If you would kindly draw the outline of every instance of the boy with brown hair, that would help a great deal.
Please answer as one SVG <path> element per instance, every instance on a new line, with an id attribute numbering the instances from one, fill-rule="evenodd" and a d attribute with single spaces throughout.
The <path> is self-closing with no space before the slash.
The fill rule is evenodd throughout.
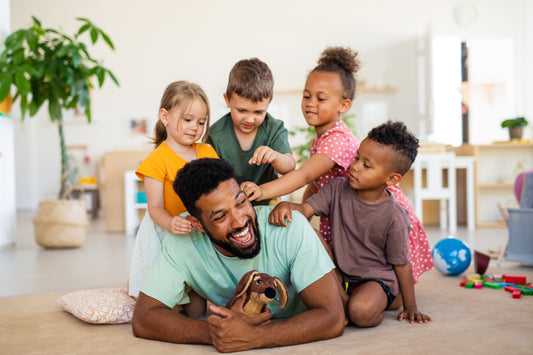
<path id="1" fill-rule="evenodd" d="M 385 187 L 398 184 L 404 175 L 410 168 L 417 155 L 418 139 L 411 134 L 403 123 L 389 121 L 372 129 L 361 144 L 349 169 L 349 178 L 341 177 L 331 180 L 317 193 L 301 204 L 282 202 L 270 213 L 269 222 L 275 225 L 286 226 L 285 217 L 290 223 L 292 218 L 291 209 L 299 211 L 308 219 L 313 215 L 329 216 L 331 221 L 332 254 L 346 292 L 342 294 L 347 318 L 356 325 L 362 327 L 372 327 L 382 323 L 384 311 L 398 309 L 403 302 L 404 309 L 398 316 L 399 320 L 406 319 L 412 322 L 425 323 L 431 321 L 430 317 L 418 311 L 415 299 L 414 285 L 407 241 L 409 233 L 410 223 L 408 213 Z"/>
<path id="2" fill-rule="evenodd" d="M 294 169 L 295 161 L 288 140 L 288 132 L 282 121 L 274 118 L 266 111 L 273 97 L 273 76 L 268 65 L 257 58 L 239 60 L 230 71 L 227 88 L 224 97 L 226 104 L 230 111 L 211 126 L 207 142 L 213 146 L 220 158 L 228 160 L 235 167 L 236 179 L 239 184 L 247 181 L 251 181 L 259 185 L 276 179 L 279 174 L 284 174 Z M 269 204 L 268 200 L 253 204 Z"/>

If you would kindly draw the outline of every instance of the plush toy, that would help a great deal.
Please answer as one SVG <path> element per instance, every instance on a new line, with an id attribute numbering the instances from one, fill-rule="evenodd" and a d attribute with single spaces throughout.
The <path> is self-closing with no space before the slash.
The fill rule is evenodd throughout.
<path id="1" fill-rule="evenodd" d="M 288 295 L 286 287 L 282 281 L 278 278 L 265 273 L 260 273 L 256 270 L 252 270 L 243 275 L 234 292 L 234 296 L 229 301 L 226 306 L 227 308 L 231 309 L 238 298 L 245 297 L 243 305 L 244 312 L 251 315 L 259 314 L 265 310 L 265 306 L 275 298 L 277 292 L 279 295 L 278 303 L 282 309 L 286 306 L 288 299 Z"/>

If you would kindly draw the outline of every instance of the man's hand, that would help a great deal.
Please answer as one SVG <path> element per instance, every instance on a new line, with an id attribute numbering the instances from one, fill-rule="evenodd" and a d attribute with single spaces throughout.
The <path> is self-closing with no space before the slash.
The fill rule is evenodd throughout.
<path id="1" fill-rule="evenodd" d="M 210 310 L 217 315 L 212 315 L 207 318 L 208 329 L 212 344 L 218 351 L 223 352 L 241 351 L 255 348 L 259 345 L 254 338 L 258 336 L 257 332 L 253 328 L 260 325 L 270 323 L 271 314 L 269 310 L 258 315 L 247 315 L 244 311 L 240 312 L 236 312 L 227 308 L 218 306 L 211 306 Z M 232 308 L 242 310 L 244 298 L 240 298 Z"/>
<path id="2" fill-rule="evenodd" d="M 259 325 L 269 324 L 272 315 L 270 309 L 265 307 L 265 311 L 259 314 L 255 315 L 250 315 L 244 311 L 244 307 L 245 297 L 239 297 L 231 307 L 230 310 L 234 312 L 244 320 L 247 324 L 252 326 Z M 218 312 L 212 311 L 218 314 L 220 314 L 219 310 L 222 309 L 222 311 L 228 308 L 213 306 L 213 310 L 214 308 Z"/>
<path id="3" fill-rule="evenodd" d="M 176 216 L 172 218 L 171 223 L 171 228 L 170 232 L 177 235 L 180 234 L 182 235 L 187 234 L 191 231 L 191 223 L 185 218 L 180 216 Z"/>
<path id="4" fill-rule="evenodd" d="M 261 189 L 257 184 L 248 181 L 241 184 L 240 187 L 250 201 L 254 201 L 255 200 L 259 201 L 263 198 L 262 197 L 263 194 Z"/>
<path id="5" fill-rule="evenodd" d="M 292 223 L 292 214 L 289 202 L 284 201 L 277 204 L 275 208 L 273 209 L 269 215 L 269 223 L 273 225 L 282 226 L 287 227 L 287 221 Z"/>

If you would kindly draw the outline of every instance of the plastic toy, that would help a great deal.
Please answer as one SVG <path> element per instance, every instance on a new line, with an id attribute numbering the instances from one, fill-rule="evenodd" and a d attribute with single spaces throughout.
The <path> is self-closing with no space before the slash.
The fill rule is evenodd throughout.
<path id="1" fill-rule="evenodd" d="M 460 240 L 452 237 L 448 237 L 439 241 L 432 250 L 432 254 L 435 266 L 439 271 L 445 275 L 454 276 L 462 273 L 469 267 L 471 260 L 471 252 L 467 244 Z"/>
<path id="2" fill-rule="evenodd" d="M 464 280 L 460 284 L 461 287 L 479 289 L 485 287 L 495 289 L 499 289 L 504 288 L 504 290 L 512 294 L 512 298 L 519 299 L 522 295 L 529 296 L 533 296 L 533 285 L 527 283 L 526 277 L 522 276 L 496 275 L 494 276 L 488 275 L 471 274 L 463 276 Z M 506 282 L 500 282 L 495 280 L 501 280 Z M 515 283 L 507 281 L 519 281 Z"/>

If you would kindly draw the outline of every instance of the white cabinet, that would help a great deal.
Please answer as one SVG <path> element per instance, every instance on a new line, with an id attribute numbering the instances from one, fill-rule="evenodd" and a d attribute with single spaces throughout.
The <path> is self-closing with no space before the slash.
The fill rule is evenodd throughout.
<path id="1" fill-rule="evenodd" d="M 135 171 L 125 171 L 124 175 L 125 219 L 125 232 L 127 236 L 134 236 L 138 227 L 143 214 L 146 210 L 147 204 L 138 202 L 138 193 L 143 191 L 143 182 L 136 176 Z"/>
<path id="2" fill-rule="evenodd" d="M 478 145 L 474 146 L 474 153 L 476 157 L 476 223 L 478 227 L 488 227 L 505 226 L 505 223 L 498 209 L 497 204 L 508 205 L 516 203 L 516 199 L 513 192 L 514 181 L 519 172 L 533 168 L 533 143 L 507 142 L 501 142 L 488 145 Z"/>

